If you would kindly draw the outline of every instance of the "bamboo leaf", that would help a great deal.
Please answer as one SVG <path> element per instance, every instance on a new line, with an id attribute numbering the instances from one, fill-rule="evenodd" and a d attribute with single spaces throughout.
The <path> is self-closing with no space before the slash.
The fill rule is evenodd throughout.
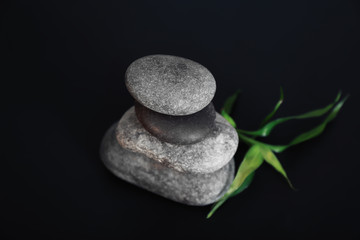
<path id="1" fill-rule="evenodd" d="M 228 98 L 227 98 L 221 111 L 221 115 L 235 128 L 236 128 L 236 124 L 232 117 L 231 118 L 230 114 L 233 108 L 235 102 L 240 92 L 240 90 L 237 90 L 235 93 Z"/>
<path id="2" fill-rule="evenodd" d="M 239 187 L 240 188 L 243 183 L 248 176 L 253 172 L 263 163 L 263 159 L 260 151 L 261 147 L 259 145 L 255 144 L 248 150 L 243 160 L 240 165 L 236 175 L 231 186 L 230 187 L 228 191 L 228 193 L 232 193 L 236 191 Z"/>
<path id="3" fill-rule="evenodd" d="M 313 129 L 298 136 L 290 142 L 289 146 L 295 145 L 308 140 L 317 136 L 321 134 L 324 130 L 327 124 L 335 118 L 345 102 L 347 100 L 348 96 L 346 97 L 336 105 L 332 111 L 322 123 Z"/>
<path id="4" fill-rule="evenodd" d="M 207 217 L 208 218 L 210 218 L 219 207 L 231 196 L 242 188 L 245 181 L 249 176 L 251 174 L 263 163 L 263 160 L 259 145 L 253 145 L 247 152 L 242 162 L 241 163 L 236 175 L 229 189 L 225 194 L 213 207 L 209 213 Z M 253 179 L 251 179 L 247 181 L 251 181 Z M 247 187 L 246 185 L 243 190 Z"/>
<path id="5" fill-rule="evenodd" d="M 248 131 L 237 129 L 238 135 L 241 140 L 250 145 L 249 149 L 245 156 L 229 189 L 219 201 L 215 203 L 206 218 L 210 218 L 221 205 L 225 203 L 227 199 L 240 193 L 246 189 L 252 182 L 256 169 L 265 161 L 272 166 L 285 177 L 291 187 L 293 187 L 286 173 L 277 157 L 273 152 L 281 152 L 289 147 L 303 142 L 313 138 L 321 134 L 325 129 L 327 124 L 335 118 L 349 96 L 346 96 L 343 100 L 339 102 L 341 96 L 341 92 L 339 92 L 334 102 L 323 108 L 308 112 L 307 113 L 295 116 L 277 119 L 271 122 L 267 123 L 274 115 L 282 103 L 283 99 L 283 93 L 281 88 L 280 99 L 275 106 L 273 111 L 262 121 L 267 124 L 257 131 Z M 257 136 L 268 136 L 274 127 L 281 123 L 294 119 L 302 119 L 322 116 L 331 110 L 332 110 L 322 123 L 309 131 L 301 134 L 295 138 L 287 145 L 273 145 L 261 142 L 254 139 Z M 229 115 L 233 107 L 233 105 L 240 91 L 237 91 L 236 93 L 227 99 L 221 113 L 226 120 L 229 121 L 232 126 L 236 128 L 236 123 Z M 254 137 L 249 137 L 244 134 L 252 135 Z"/>
<path id="6" fill-rule="evenodd" d="M 263 157 L 266 162 L 272 166 L 280 173 L 284 176 L 288 183 L 291 188 L 295 190 L 285 171 L 280 162 L 276 156 L 271 150 L 269 147 L 265 146 L 261 146 L 261 148 L 260 150 Z"/>
<path id="7" fill-rule="evenodd" d="M 223 111 L 222 109 L 221 114 L 234 128 L 236 128 L 236 124 L 232 117 L 224 110 Z"/>
<path id="8" fill-rule="evenodd" d="M 338 102 L 341 96 L 341 92 L 339 92 L 334 101 L 334 102 L 326 106 L 326 107 L 315 110 L 299 115 L 281 118 L 272 121 L 268 123 L 264 126 L 258 130 L 254 131 L 248 131 L 239 129 L 238 128 L 239 132 L 253 136 L 260 136 L 265 137 L 269 135 L 275 126 L 288 121 L 290 120 L 301 119 L 311 118 L 318 117 L 322 116 L 332 109 L 334 105 Z"/>
<path id="9" fill-rule="evenodd" d="M 231 197 L 235 196 L 236 195 L 237 195 L 242 192 L 246 189 L 247 189 L 250 184 L 251 184 L 253 180 L 255 175 L 255 171 L 253 171 L 245 180 L 241 186 L 235 191 L 231 194 Z"/>
<path id="10" fill-rule="evenodd" d="M 265 143 L 258 141 L 253 138 L 251 138 L 243 134 L 238 130 L 240 129 L 237 129 L 239 138 L 246 143 L 250 145 L 256 144 L 259 145 L 266 146 L 273 150 L 276 149 L 280 149 L 284 146 L 280 145 L 273 145 Z M 276 150 L 275 152 L 277 152 Z"/>
<path id="11" fill-rule="evenodd" d="M 283 90 L 281 86 L 280 89 L 280 98 L 278 102 L 276 104 L 272 112 L 265 117 L 265 118 L 260 125 L 260 126 L 264 126 L 274 115 L 277 111 L 283 102 L 284 95 L 283 94 Z"/>
<path id="12" fill-rule="evenodd" d="M 226 100 L 222 109 L 222 111 L 223 111 L 228 114 L 231 114 L 233 107 L 234 104 L 240 92 L 240 90 L 237 90 L 235 93 L 228 98 Z"/>
<path id="13" fill-rule="evenodd" d="M 250 185 L 253 180 L 255 173 L 255 171 L 248 176 L 240 187 L 235 191 L 231 194 L 230 194 L 225 197 L 225 194 L 219 201 L 215 203 L 210 212 L 208 213 L 207 218 L 210 218 L 215 212 L 227 199 L 236 195 L 242 192 Z"/>
<path id="14" fill-rule="evenodd" d="M 290 147 L 300 143 L 304 142 L 313 138 L 321 134 L 324 130 L 329 122 L 333 120 L 335 118 L 349 96 L 346 96 L 344 99 L 337 103 L 337 104 L 332 110 L 330 113 L 321 124 L 310 130 L 299 135 L 292 140 L 289 144 L 285 145 L 268 145 L 273 151 L 278 152 L 278 153 L 283 151 Z"/>
<path id="15" fill-rule="evenodd" d="M 230 197 L 225 195 L 219 200 L 218 200 L 212 208 L 210 212 L 208 213 L 207 218 L 209 219 L 216 211 L 219 207 L 223 205 L 224 202 L 226 202 L 226 200 Z"/>

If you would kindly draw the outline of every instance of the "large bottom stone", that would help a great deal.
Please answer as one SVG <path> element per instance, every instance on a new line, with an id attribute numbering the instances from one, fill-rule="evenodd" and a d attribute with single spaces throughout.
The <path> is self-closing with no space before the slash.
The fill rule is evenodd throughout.
<path id="1" fill-rule="evenodd" d="M 184 204 L 200 206 L 210 204 L 215 202 L 222 196 L 223 196 L 229 187 L 234 177 L 234 161 L 233 159 L 223 167 L 215 172 L 202 174 L 198 173 L 190 173 L 177 171 L 162 164 L 155 160 L 151 159 L 140 153 L 132 152 L 121 147 L 116 138 L 116 134 L 115 129 L 118 124 L 114 124 L 106 133 L 103 139 L 100 152 L 102 160 L 107 168 L 115 175 L 122 179 L 152 192 L 167 198 Z"/>

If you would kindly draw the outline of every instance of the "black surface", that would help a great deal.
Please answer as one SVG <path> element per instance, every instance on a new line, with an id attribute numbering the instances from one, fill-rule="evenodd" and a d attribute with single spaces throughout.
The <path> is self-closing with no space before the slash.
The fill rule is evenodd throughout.
<path id="1" fill-rule="evenodd" d="M 12 238 L 44 237 L 48 239 L 95 238 L 125 239 L 129 236 L 171 238 L 175 235 L 184 239 L 194 236 L 222 239 L 228 238 L 249 239 L 280 238 L 359 239 L 359 132 L 358 107 L 360 7 L 358 1 L 323 1 L 142 1 L 70 1 L 21 1 L 1 2 L 1 73 L 2 133 L 1 184 L 1 217 L 3 221 L 0 234 Z M 260 168 L 251 187 L 241 195 L 228 201 L 210 220 L 204 219 L 210 207 L 187 207 L 149 193 L 117 179 L 100 162 L 98 151 L 101 139 L 107 128 L 121 116 L 134 102 L 126 90 L 123 78 L 127 66 L 138 57 L 157 53 L 177 55 L 197 61 L 207 67 L 217 79 L 217 91 L 213 102 L 218 112 L 224 100 L 238 88 L 243 89 L 233 115 L 239 126 L 245 129 L 255 129 L 277 101 L 281 85 L 285 91 L 285 101 L 277 116 L 292 115 L 323 106 L 332 101 L 339 89 L 352 95 L 338 116 L 321 136 L 278 155 L 298 191 L 291 190 L 282 177 L 266 164 Z M 319 120 L 291 122 L 276 129 L 268 141 L 274 143 L 286 143 L 296 134 L 315 125 Z M 238 163 L 246 148 L 242 144 L 236 156 Z"/>
<path id="2" fill-rule="evenodd" d="M 137 102 L 135 104 L 136 116 L 146 130 L 161 140 L 170 143 L 183 145 L 192 144 L 202 141 L 215 127 L 215 119 L 216 115 L 213 103 L 208 104 L 207 106 L 198 112 L 185 116 L 173 116 L 159 113 L 145 107 Z"/>

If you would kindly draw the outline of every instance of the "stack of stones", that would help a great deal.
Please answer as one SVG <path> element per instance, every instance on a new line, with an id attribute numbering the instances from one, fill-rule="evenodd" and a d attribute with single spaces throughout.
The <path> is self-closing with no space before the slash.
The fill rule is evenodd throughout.
<path id="1" fill-rule="evenodd" d="M 215 79 L 205 67 L 191 60 L 179 57 L 166 55 L 151 55 L 139 59 L 133 62 L 126 71 L 125 81 L 128 90 L 135 99 L 135 105 L 126 112 L 119 121 L 108 130 L 103 139 L 101 147 L 101 158 L 107 168 L 114 174 L 122 179 L 172 200 L 190 205 L 206 205 L 217 201 L 228 189 L 233 179 L 234 173 L 234 162 L 233 158 L 238 145 L 238 137 L 234 128 L 219 114 L 215 111 L 212 102 L 216 89 Z"/>

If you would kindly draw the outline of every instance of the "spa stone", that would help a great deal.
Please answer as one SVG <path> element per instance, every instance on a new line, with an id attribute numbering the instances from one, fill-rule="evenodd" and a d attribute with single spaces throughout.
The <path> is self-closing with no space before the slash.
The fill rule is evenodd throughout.
<path id="1" fill-rule="evenodd" d="M 234 160 L 229 161 L 225 166 L 215 172 L 202 174 L 184 173 L 170 168 L 139 153 L 136 153 L 126 150 L 120 146 L 116 138 L 115 133 L 116 124 L 107 131 L 101 145 L 101 158 L 107 168 L 115 175 L 120 178 L 137 186 L 145 189 L 169 199 L 188 205 L 201 206 L 210 204 L 218 200 L 228 189 L 232 181 L 234 174 Z"/>
<path id="2" fill-rule="evenodd" d="M 167 55 L 151 55 L 135 60 L 128 68 L 125 75 L 125 83 L 130 94 L 142 105 L 154 111 L 165 114 L 175 116 L 192 114 L 199 111 L 208 105 L 213 98 L 216 90 L 216 84 L 213 76 L 207 68 L 191 60 L 180 57 Z"/>
<path id="3" fill-rule="evenodd" d="M 159 113 L 151 110 L 136 102 L 135 106 L 135 110 L 137 118 L 145 129 L 161 141 L 180 145 L 193 144 L 202 141 L 215 127 L 215 121 L 216 113 L 213 104 L 211 103 L 200 111 L 191 115 L 181 116 L 172 116 Z"/>
<path id="4" fill-rule="evenodd" d="M 188 145 L 181 145 L 164 142 L 149 133 L 140 123 L 136 116 L 134 107 L 132 107 L 123 115 L 118 124 L 116 130 L 118 141 L 123 148 L 135 152 L 141 153 L 152 159 L 181 172 L 204 173 L 209 173 L 219 169 L 228 163 L 235 154 L 238 144 L 238 136 L 236 131 L 220 114 L 216 114 L 214 130 L 200 142 Z"/>

